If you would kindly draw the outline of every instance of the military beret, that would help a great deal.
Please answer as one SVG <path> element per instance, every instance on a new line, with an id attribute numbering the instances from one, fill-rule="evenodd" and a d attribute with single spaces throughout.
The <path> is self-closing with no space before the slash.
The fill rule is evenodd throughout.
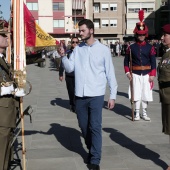
<path id="1" fill-rule="evenodd" d="M 170 34 L 170 24 L 167 24 L 162 27 L 162 31 L 168 34 Z"/>

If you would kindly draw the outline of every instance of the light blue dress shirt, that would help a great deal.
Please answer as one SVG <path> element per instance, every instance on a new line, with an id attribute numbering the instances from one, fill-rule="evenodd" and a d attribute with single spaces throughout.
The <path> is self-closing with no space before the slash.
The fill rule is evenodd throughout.
<path id="1" fill-rule="evenodd" d="M 95 42 L 91 45 L 90 46 L 83 42 L 78 45 L 73 51 L 69 59 L 65 56 L 62 58 L 62 62 L 66 72 L 70 72 L 75 71 L 75 95 L 79 97 L 93 97 L 98 96 L 105 95 L 107 81 L 110 88 L 110 99 L 116 99 L 117 89 L 117 83 L 113 64 L 110 50 L 108 47 L 102 44 L 97 40 L 95 40 Z"/>

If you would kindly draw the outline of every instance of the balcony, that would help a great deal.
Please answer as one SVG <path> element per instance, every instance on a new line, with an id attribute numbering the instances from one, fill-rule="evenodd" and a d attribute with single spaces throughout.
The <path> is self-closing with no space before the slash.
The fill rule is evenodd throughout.
<path id="1" fill-rule="evenodd" d="M 128 13 L 126 14 L 127 18 L 138 19 L 139 17 L 138 18 L 138 13 Z M 151 12 L 153 13 L 144 13 L 144 18 L 155 18 L 155 12 Z"/>
<path id="2" fill-rule="evenodd" d="M 95 28 L 95 34 L 122 34 L 122 30 L 119 29 L 121 28 L 115 27 L 98 27 L 100 28 Z"/>
<path id="3" fill-rule="evenodd" d="M 118 16 L 118 15 L 117 11 L 104 11 L 100 12 L 94 12 L 93 14 L 95 19 L 96 18 L 104 18 L 102 17 L 107 18 L 112 18 L 110 17 L 114 18 Z"/>

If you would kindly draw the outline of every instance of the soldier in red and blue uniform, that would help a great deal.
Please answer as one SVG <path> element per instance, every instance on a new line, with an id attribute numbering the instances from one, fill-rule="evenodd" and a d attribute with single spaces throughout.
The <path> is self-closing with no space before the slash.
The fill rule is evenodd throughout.
<path id="1" fill-rule="evenodd" d="M 149 102 L 153 101 L 153 97 L 152 93 L 154 77 L 156 76 L 156 60 L 155 55 L 156 53 L 154 47 L 146 41 L 146 37 L 148 36 L 148 29 L 146 25 L 143 21 L 144 18 L 140 15 L 144 16 L 144 14 L 143 10 L 139 10 L 139 16 L 140 22 L 136 23 L 136 26 L 134 30 L 136 41 L 135 43 L 130 45 L 127 50 L 124 61 L 124 69 L 127 76 L 130 81 L 131 81 L 133 76 L 134 97 L 135 107 L 135 116 L 134 120 L 137 121 L 141 118 L 146 121 L 150 121 L 150 116 L 149 118 L 147 114 L 147 110 L 148 102 Z M 130 73 L 130 55 L 132 58 L 132 76 Z M 131 95 L 130 88 L 129 89 L 129 99 L 131 99 Z M 142 102 L 142 111 L 140 115 L 140 106 Z"/>

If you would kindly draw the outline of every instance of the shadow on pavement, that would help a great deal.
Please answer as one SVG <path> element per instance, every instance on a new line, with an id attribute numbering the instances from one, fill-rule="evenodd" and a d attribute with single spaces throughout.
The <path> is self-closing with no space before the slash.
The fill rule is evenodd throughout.
<path id="1" fill-rule="evenodd" d="M 117 91 L 117 95 L 122 96 L 126 98 L 128 98 L 128 93 L 122 92 Z"/>
<path id="2" fill-rule="evenodd" d="M 117 103 L 116 103 L 114 108 L 111 110 L 117 114 L 127 118 L 128 119 L 132 119 L 130 118 L 131 116 L 131 108 L 128 107 L 124 105 Z M 104 101 L 104 107 L 103 108 L 107 109 L 107 101 Z"/>
<path id="3" fill-rule="evenodd" d="M 152 91 L 159 93 L 159 90 L 152 89 L 154 90 Z"/>
<path id="4" fill-rule="evenodd" d="M 132 140 L 123 134 L 119 131 L 115 129 L 111 128 L 103 128 L 103 131 L 110 133 L 110 138 L 115 142 L 123 147 L 128 149 L 132 151 L 136 156 L 142 159 L 150 160 L 160 167 L 164 170 L 169 166 L 164 162 L 164 161 L 160 159 L 160 155 L 149 149 L 145 147 L 145 145 L 140 144 Z"/>
<path id="5" fill-rule="evenodd" d="M 69 109 L 70 109 L 69 106 L 69 100 L 65 100 L 61 98 L 56 98 L 50 102 L 52 106 L 53 104 L 53 106 L 57 105 L 64 108 Z"/>
<path id="6" fill-rule="evenodd" d="M 54 123 L 50 124 L 51 128 L 46 132 L 40 131 L 25 131 L 25 135 L 30 135 L 38 133 L 40 134 L 49 135 L 54 135 L 57 141 L 65 148 L 70 151 L 74 152 L 78 154 L 83 158 L 84 162 L 86 162 L 87 156 L 88 155 L 84 148 L 83 147 L 81 140 L 82 135 L 81 134 L 78 130 L 69 127 L 63 126 L 57 123 Z"/>

